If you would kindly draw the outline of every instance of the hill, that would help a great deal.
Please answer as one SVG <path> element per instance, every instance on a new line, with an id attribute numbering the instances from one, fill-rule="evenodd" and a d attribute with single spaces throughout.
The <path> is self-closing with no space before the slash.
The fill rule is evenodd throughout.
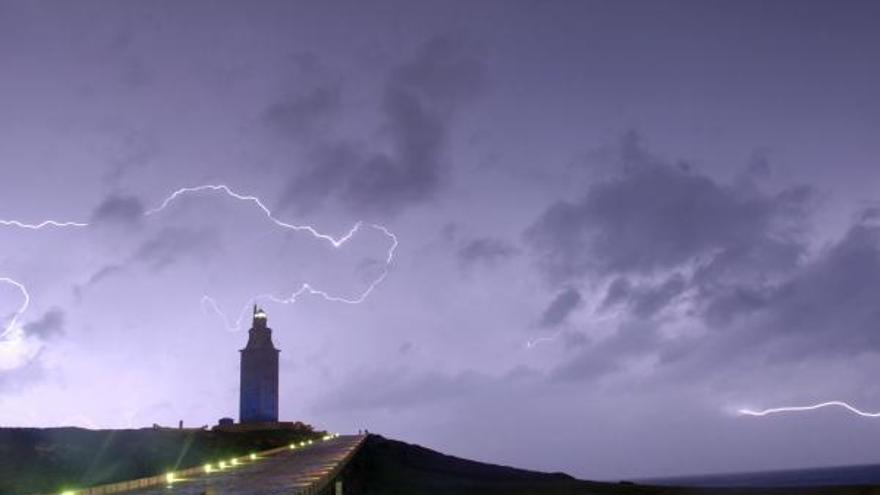
<path id="1" fill-rule="evenodd" d="M 579 480 L 563 473 L 543 473 L 472 461 L 443 454 L 423 447 L 389 439 L 376 435 L 370 435 L 345 472 L 346 493 L 361 495 L 489 495 L 593 495 L 802 495 L 880 495 L 880 487 L 861 486 L 843 487 L 751 488 L 699 488 L 651 486 L 628 483 L 608 483 Z"/>
<path id="2" fill-rule="evenodd" d="M 297 430 L 284 429 L 243 432 L 224 431 L 156 429 L 122 430 L 90 430 L 78 428 L 0 428 L 0 495 L 39 493 L 58 493 L 67 488 L 82 487 L 144 477 L 264 450 L 324 435 L 307 427 Z M 609 483 L 580 480 L 563 473 L 545 473 L 473 461 L 443 454 L 420 446 L 370 435 L 343 473 L 346 495 L 629 495 L 880 495 L 880 487 L 869 486 L 796 488 L 700 488 L 651 486 L 628 483 Z"/>

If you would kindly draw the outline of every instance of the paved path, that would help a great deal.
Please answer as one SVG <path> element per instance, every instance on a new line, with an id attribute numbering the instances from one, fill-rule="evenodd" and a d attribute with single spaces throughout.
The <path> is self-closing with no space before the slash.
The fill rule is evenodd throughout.
<path id="1" fill-rule="evenodd" d="M 149 495 L 199 495 L 203 494 L 216 495 L 269 495 L 280 494 L 289 495 L 305 488 L 311 483 L 333 470 L 359 442 L 362 437 L 357 435 L 345 435 L 330 440 L 316 442 L 310 446 L 295 450 L 288 450 L 252 461 L 242 461 L 236 466 L 217 471 L 214 464 L 215 471 L 186 479 L 176 480 L 169 486 L 159 486 L 124 492 L 128 494 Z"/>

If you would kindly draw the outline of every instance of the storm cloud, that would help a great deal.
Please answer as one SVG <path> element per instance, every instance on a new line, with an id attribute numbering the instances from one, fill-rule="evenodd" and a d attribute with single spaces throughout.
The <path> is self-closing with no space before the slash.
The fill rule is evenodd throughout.
<path id="1" fill-rule="evenodd" d="M 137 198 L 133 196 L 111 195 L 106 198 L 96 207 L 91 216 L 91 222 L 98 224 L 108 224 L 127 225 L 139 223 L 146 212 L 143 203 Z"/>
<path id="2" fill-rule="evenodd" d="M 557 282 L 575 280 L 588 274 L 603 276 L 614 274 L 651 274 L 697 262 L 706 263 L 705 271 L 721 271 L 734 264 L 751 268 L 783 269 L 794 266 L 804 249 L 800 225 L 813 198 L 809 188 L 795 187 L 773 194 L 742 186 L 722 184 L 682 163 L 674 164 L 661 161 L 644 150 L 637 135 L 629 134 L 620 142 L 620 172 L 616 177 L 591 184 L 580 198 L 552 203 L 526 232 L 526 239 L 533 248 L 548 279 Z"/>
<path id="3" fill-rule="evenodd" d="M 423 43 L 409 60 L 391 69 L 382 89 L 380 111 L 382 118 L 382 134 L 387 137 L 387 150 L 375 151 L 372 146 L 350 141 L 328 141 L 314 146 L 310 155 L 315 165 L 291 179 L 280 199 L 280 205 L 311 209 L 316 199 L 335 197 L 355 211 L 390 213 L 407 206 L 430 200 L 447 182 L 450 167 L 448 147 L 455 115 L 464 106 L 481 94 L 485 85 L 485 69 L 482 61 L 472 48 L 453 38 L 437 36 Z M 289 104 L 274 104 L 268 111 L 270 118 L 296 132 L 332 106 L 339 96 L 333 89 L 323 88 Z"/>
<path id="4" fill-rule="evenodd" d="M 555 327 L 563 323 L 571 312 L 577 308 L 582 302 L 581 294 L 575 288 L 568 288 L 557 295 L 543 312 L 539 321 L 540 326 L 547 328 Z"/>
<path id="5" fill-rule="evenodd" d="M 788 359 L 880 351 L 873 327 L 880 314 L 870 298 L 879 288 L 878 228 L 868 208 L 842 238 L 813 251 L 807 232 L 816 201 L 814 190 L 800 184 L 772 192 L 753 182 L 723 183 L 682 163 L 669 163 L 648 153 L 633 133 L 623 138 L 617 156 L 618 174 L 588 185 L 586 193 L 575 201 L 556 201 L 526 230 L 525 238 L 545 279 L 551 283 L 592 283 L 596 288 L 596 317 L 611 318 L 616 328 L 611 335 L 585 346 L 550 375 L 556 379 L 588 379 L 622 370 L 627 359 L 654 359 L 656 369 L 691 359 L 709 365 L 693 351 L 719 352 L 711 364 L 716 367 L 754 353 Z M 557 315 L 568 315 L 560 295 L 542 315 L 542 322 L 559 322 Z M 696 335 L 675 337 L 662 335 L 681 327 L 702 328 Z"/>
<path id="6" fill-rule="evenodd" d="M 24 330 L 27 335 L 38 337 L 42 339 L 50 339 L 63 333 L 64 327 L 64 311 L 59 308 L 52 308 L 46 312 L 39 318 L 24 325 Z"/>
<path id="7" fill-rule="evenodd" d="M 456 257 L 463 268 L 468 268 L 476 264 L 484 263 L 489 264 L 506 259 L 517 254 L 519 250 L 510 243 L 500 239 L 483 237 L 470 240 L 458 249 L 456 253 Z"/>

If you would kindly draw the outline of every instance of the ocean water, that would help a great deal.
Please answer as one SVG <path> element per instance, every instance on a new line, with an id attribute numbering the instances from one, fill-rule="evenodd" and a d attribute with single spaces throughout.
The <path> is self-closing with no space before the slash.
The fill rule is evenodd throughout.
<path id="1" fill-rule="evenodd" d="M 880 465 L 861 465 L 857 466 L 828 467 L 790 470 L 723 474 L 702 475 L 656 479 L 640 479 L 639 483 L 662 485 L 683 485 L 709 487 L 720 487 L 724 486 L 737 487 L 781 487 L 845 485 L 880 485 Z"/>

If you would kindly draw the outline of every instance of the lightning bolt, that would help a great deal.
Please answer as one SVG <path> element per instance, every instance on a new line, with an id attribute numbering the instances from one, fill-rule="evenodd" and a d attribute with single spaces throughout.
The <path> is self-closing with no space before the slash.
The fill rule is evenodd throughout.
<path id="1" fill-rule="evenodd" d="M 220 191 L 237 200 L 250 202 L 256 206 L 273 222 L 280 227 L 296 231 L 305 231 L 317 238 L 330 242 L 334 248 L 338 248 L 349 240 L 361 227 L 362 222 L 358 222 L 343 236 L 335 238 L 327 234 L 321 233 L 311 226 L 307 225 L 294 225 L 281 221 L 274 217 L 270 209 L 266 207 L 258 197 L 250 195 L 244 195 L 234 191 L 226 185 L 208 185 L 180 188 L 167 197 L 159 206 L 145 212 L 146 217 L 160 212 L 165 209 L 174 201 L 182 195 L 206 191 Z M 372 224 L 371 226 L 381 231 L 394 241 L 388 252 L 388 263 L 392 261 L 397 242 L 396 237 L 385 228 L 378 225 Z"/>
<path id="2" fill-rule="evenodd" d="M 11 285 L 21 292 L 23 299 L 22 304 L 0 333 L 0 339 L 4 338 L 15 328 L 19 320 L 27 309 L 30 303 L 30 296 L 25 285 L 18 281 L 9 277 L 0 277 L 0 282 Z M 30 230 L 40 230 L 46 228 L 89 227 L 88 223 L 68 221 L 45 220 L 37 224 L 23 222 L 15 220 L 0 219 L 0 226 L 4 226 L 20 228 Z"/>
<path id="3" fill-rule="evenodd" d="M 561 335 L 563 331 L 559 331 L 550 336 L 539 337 L 531 339 L 526 342 L 524 347 L 527 349 L 531 349 L 540 344 L 552 342 L 558 339 Z"/>
<path id="4" fill-rule="evenodd" d="M 48 227 L 88 227 L 90 224 L 81 222 L 65 221 L 61 222 L 53 220 L 46 220 L 37 224 L 32 224 L 26 223 L 16 220 L 6 220 L 0 219 L 0 226 L 11 226 L 33 230 L 39 230 Z"/>
<path id="5" fill-rule="evenodd" d="M 25 286 L 16 280 L 8 277 L 0 277 L 0 283 L 3 283 L 11 285 L 21 292 L 23 297 L 23 301 L 21 305 L 14 313 L 12 317 L 6 326 L 0 334 L 0 341 L 18 326 L 18 320 L 26 311 L 30 303 L 30 296 Z"/>
<path id="6" fill-rule="evenodd" d="M 743 415 L 761 417 L 773 414 L 789 412 L 798 412 L 814 410 L 827 407 L 840 407 L 845 409 L 854 414 L 864 417 L 873 418 L 880 417 L 880 412 L 865 412 L 843 401 L 830 401 L 806 406 L 792 406 L 773 408 L 761 410 L 742 409 L 738 410 L 738 414 Z"/>
<path id="7" fill-rule="evenodd" d="M 384 269 L 362 292 L 353 297 L 345 297 L 331 294 L 323 290 L 313 288 L 309 283 L 304 283 L 287 297 L 281 297 L 271 294 L 256 295 L 244 305 L 233 323 L 212 297 L 205 295 L 201 299 L 202 307 L 210 309 L 219 316 L 228 330 L 235 331 L 240 328 L 250 306 L 258 300 L 268 300 L 280 304 L 290 304 L 295 302 L 304 294 L 320 297 L 328 301 L 349 304 L 361 304 L 387 276 L 394 258 L 395 252 L 399 244 L 397 236 L 384 226 L 375 223 L 365 224 L 359 221 L 342 236 L 336 237 L 320 232 L 310 225 L 297 225 L 284 222 L 276 218 L 268 207 L 256 196 L 240 194 L 224 184 L 209 184 L 200 186 L 180 188 L 172 193 L 158 206 L 145 212 L 145 217 L 161 212 L 183 195 L 207 191 L 221 192 L 234 199 L 250 203 L 260 209 L 269 220 L 279 227 L 298 232 L 306 232 L 316 238 L 327 242 L 334 248 L 340 248 L 365 226 L 378 231 L 390 240 L 389 247 L 386 253 Z"/>
<path id="8" fill-rule="evenodd" d="M 156 207 L 146 211 L 143 216 L 150 216 L 160 213 L 182 196 L 202 192 L 221 192 L 234 199 L 252 204 L 261 210 L 267 218 L 279 227 L 298 232 L 305 232 L 320 240 L 327 242 L 334 248 L 340 248 L 365 226 L 378 231 L 390 240 L 389 247 L 386 253 L 384 269 L 362 292 L 352 297 L 334 295 L 305 283 L 287 297 L 265 294 L 256 296 L 248 302 L 233 324 L 221 310 L 214 299 L 206 295 L 202 299 L 203 308 L 208 307 L 219 315 L 228 329 L 239 329 L 248 306 L 257 300 L 266 299 L 282 304 L 291 304 L 304 294 L 320 297 L 328 301 L 349 304 L 361 304 L 387 276 L 394 259 L 394 255 L 399 243 L 397 236 L 384 226 L 375 223 L 365 224 L 360 221 L 356 223 L 343 235 L 336 237 L 321 232 L 310 225 L 299 225 L 287 223 L 276 218 L 271 211 L 257 196 L 241 194 L 224 184 L 208 184 L 199 186 L 179 188 L 169 195 Z M 91 225 L 85 222 L 46 220 L 39 223 L 28 223 L 17 220 L 0 219 L 0 225 L 31 230 L 40 230 L 46 228 L 83 228 Z M 9 277 L 0 277 L 0 282 L 12 285 L 22 293 L 24 301 L 0 334 L 0 338 L 7 336 L 16 326 L 20 318 L 30 305 L 30 296 L 24 284 Z"/>

